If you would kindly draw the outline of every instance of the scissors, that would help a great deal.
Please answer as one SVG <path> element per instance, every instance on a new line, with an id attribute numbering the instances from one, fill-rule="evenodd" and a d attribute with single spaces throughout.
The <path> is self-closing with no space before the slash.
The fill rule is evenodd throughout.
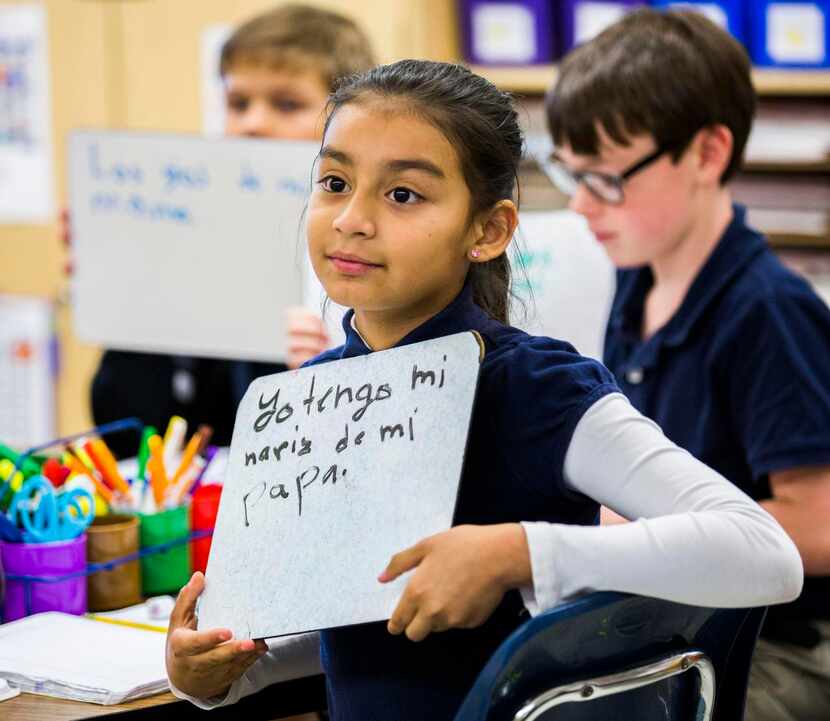
<path id="1" fill-rule="evenodd" d="M 58 493 L 47 479 L 40 474 L 26 480 L 18 492 L 14 495 L 9 511 L 9 516 L 14 523 L 19 514 L 24 542 L 37 543 L 69 540 L 82 534 L 92 521 L 94 516 L 94 499 L 86 489 L 76 488 Z"/>

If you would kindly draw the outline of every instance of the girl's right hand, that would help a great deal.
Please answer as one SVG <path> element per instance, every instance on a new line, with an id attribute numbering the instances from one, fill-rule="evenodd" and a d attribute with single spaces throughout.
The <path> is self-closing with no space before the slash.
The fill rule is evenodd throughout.
<path id="1" fill-rule="evenodd" d="M 196 630 L 196 600 L 204 589 L 205 581 L 202 573 L 196 572 L 179 594 L 170 618 L 166 646 L 166 665 L 169 680 L 177 689 L 194 698 L 207 698 L 224 695 L 235 680 L 239 677 L 269 649 L 262 639 L 232 640 L 232 633 L 226 629 Z"/>
<path id="2" fill-rule="evenodd" d="M 286 363 L 291 370 L 297 368 L 303 363 L 326 350 L 330 345 L 330 340 L 324 323 L 320 317 L 308 309 L 301 307 L 294 307 L 287 310 L 287 354 Z"/>

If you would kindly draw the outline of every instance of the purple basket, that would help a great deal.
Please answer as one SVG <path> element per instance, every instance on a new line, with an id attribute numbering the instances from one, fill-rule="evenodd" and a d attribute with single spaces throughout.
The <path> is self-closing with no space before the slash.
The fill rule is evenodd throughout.
<path id="1" fill-rule="evenodd" d="M 74 539 L 48 543 L 13 543 L 0 541 L 0 556 L 7 578 L 3 608 L 3 621 L 8 622 L 31 614 L 48 611 L 59 611 L 79 615 L 84 614 L 87 610 L 86 561 L 86 534 L 82 534 Z M 37 577 L 32 579 L 18 577 Z M 52 581 L 52 577 L 60 579 Z"/>
<path id="2" fill-rule="evenodd" d="M 553 17 L 553 0 L 461 0 L 460 5 L 465 57 L 472 63 L 486 65 L 522 65 L 551 63 L 556 57 Z"/>
<path id="3" fill-rule="evenodd" d="M 577 45 L 589 40 L 604 29 L 618 20 L 626 13 L 636 8 L 647 4 L 641 0 L 561 0 L 559 7 L 560 47 L 563 55 Z"/>

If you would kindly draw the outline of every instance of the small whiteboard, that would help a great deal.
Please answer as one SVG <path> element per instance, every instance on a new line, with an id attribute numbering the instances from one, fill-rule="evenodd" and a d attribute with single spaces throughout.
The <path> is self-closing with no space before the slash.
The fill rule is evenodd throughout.
<path id="1" fill-rule="evenodd" d="M 76 330 L 82 340 L 121 349 L 258 360 L 278 360 L 285 355 L 285 307 L 303 304 L 307 273 L 307 253 L 300 223 L 310 187 L 312 164 L 319 146 L 312 142 L 241 139 L 209 139 L 179 135 L 118 132 L 78 131 L 71 134 L 69 148 L 71 229 L 75 262 L 73 296 Z"/>
<path id="2" fill-rule="evenodd" d="M 532 334 L 549 336 L 571 343 L 580 353 L 601 361 L 605 330 L 615 286 L 614 268 L 606 253 L 590 232 L 585 219 L 570 211 L 522 212 L 517 238 L 523 264 L 512 266 L 514 288 L 526 307 L 516 303 L 510 312 L 513 324 Z"/>
<path id="3" fill-rule="evenodd" d="M 239 407 L 199 612 L 199 628 L 229 627 L 237 638 L 262 638 L 388 619 L 406 581 L 406 576 L 386 585 L 376 580 L 393 554 L 451 526 L 461 473 L 481 357 L 480 339 L 473 333 L 463 333 L 431 341 L 260 378 L 251 384 Z"/>

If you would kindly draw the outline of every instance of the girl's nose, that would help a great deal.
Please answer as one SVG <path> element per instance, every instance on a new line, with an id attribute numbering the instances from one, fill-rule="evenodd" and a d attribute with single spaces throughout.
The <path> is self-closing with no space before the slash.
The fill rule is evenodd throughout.
<path id="1" fill-rule="evenodd" d="M 333 226 L 336 231 L 347 236 L 355 236 L 372 237 L 375 232 L 375 227 L 372 219 L 371 202 L 361 198 L 357 193 L 353 193 L 341 213 L 336 216 L 333 222 Z"/>

